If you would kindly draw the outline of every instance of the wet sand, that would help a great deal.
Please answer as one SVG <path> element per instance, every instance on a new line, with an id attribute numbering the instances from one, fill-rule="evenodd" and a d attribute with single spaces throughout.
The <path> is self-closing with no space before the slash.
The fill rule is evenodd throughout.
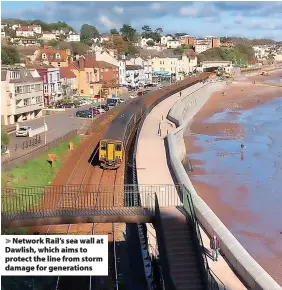
<path id="1" fill-rule="evenodd" d="M 223 92 L 216 92 L 194 118 L 190 129 L 186 131 L 185 136 L 186 150 L 192 165 L 193 170 L 189 175 L 194 186 L 199 194 L 250 253 L 273 278 L 282 285 L 282 210 L 282 198 L 280 182 L 282 175 L 282 166 L 279 160 L 282 156 L 282 88 L 268 87 L 243 83 L 227 85 Z M 266 77 L 256 76 L 248 78 L 245 81 L 260 81 L 280 78 L 282 74 L 281 70 Z M 277 118 L 280 122 L 277 128 L 273 128 Z M 241 143 L 245 143 L 246 147 L 241 151 Z M 281 110 L 277 113 L 276 108 Z"/>

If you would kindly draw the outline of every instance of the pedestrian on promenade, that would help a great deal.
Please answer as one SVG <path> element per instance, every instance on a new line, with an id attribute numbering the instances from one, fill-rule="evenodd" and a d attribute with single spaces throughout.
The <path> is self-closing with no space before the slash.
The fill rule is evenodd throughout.
<path id="1" fill-rule="evenodd" d="M 179 96 L 181 99 L 182 93 L 182 92 L 180 91 Z"/>
<path id="2" fill-rule="evenodd" d="M 217 237 L 214 235 L 211 241 L 211 246 L 213 261 L 218 261 L 219 251 L 219 243 Z"/>

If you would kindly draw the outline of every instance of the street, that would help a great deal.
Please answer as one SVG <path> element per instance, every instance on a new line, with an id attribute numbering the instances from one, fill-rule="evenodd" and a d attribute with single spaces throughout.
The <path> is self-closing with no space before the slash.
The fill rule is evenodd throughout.
<path id="1" fill-rule="evenodd" d="M 76 129 L 83 129 L 83 127 L 87 127 L 91 120 L 92 119 L 87 119 L 75 117 L 75 112 L 79 110 L 88 109 L 91 105 L 87 105 L 79 108 L 71 109 L 65 109 L 67 111 L 57 112 L 52 115 L 46 116 L 45 118 L 48 129 L 46 136 L 46 143 L 51 142 L 63 136 L 69 132 Z M 35 138 L 21 137 L 16 137 L 15 132 L 9 133 L 9 143 L 10 157 L 13 158 L 20 156 L 27 153 L 36 147 L 33 146 L 23 149 L 23 145 L 24 141 L 28 141 Z M 19 123 L 20 126 L 30 126 L 34 129 L 40 127 L 44 125 L 44 118 L 40 116 L 40 118 L 32 120 Z M 45 141 L 45 133 L 40 134 L 41 141 L 38 145 L 43 145 Z"/>

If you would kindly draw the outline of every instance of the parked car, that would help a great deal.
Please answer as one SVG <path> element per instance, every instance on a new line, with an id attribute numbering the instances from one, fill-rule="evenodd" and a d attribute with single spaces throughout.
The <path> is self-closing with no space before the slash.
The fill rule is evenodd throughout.
<path id="1" fill-rule="evenodd" d="M 76 113 L 76 117 L 88 118 L 92 118 L 92 112 L 87 110 L 83 110 L 85 111 L 77 111 Z"/>
<path id="2" fill-rule="evenodd" d="M 31 127 L 29 126 L 22 126 L 17 130 L 16 131 L 16 137 L 29 137 L 31 129 Z"/>
<path id="3" fill-rule="evenodd" d="M 99 106 L 92 107 L 94 108 L 92 109 L 98 110 L 100 113 L 101 114 L 105 113 L 105 109 L 101 106 L 103 105 Z"/>
<path id="4" fill-rule="evenodd" d="M 100 113 L 101 112 L 97 109 L 95 108 L 91 108 L 90 106 L 89 111 L 92 113 L 93 110 L 93 115 L 99 115 Z"/>
<path id="5" fill-rule="evenodd" d="M 109 107 L 106 105 L 101 105 L 101 108 L 105 110 L 105 111 L 109 111 Z"/>

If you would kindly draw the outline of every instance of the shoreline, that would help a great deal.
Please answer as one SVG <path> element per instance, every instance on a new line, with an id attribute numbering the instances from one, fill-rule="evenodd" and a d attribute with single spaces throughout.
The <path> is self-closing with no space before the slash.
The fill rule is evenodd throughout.
<path id="1" fill-rule="evenodd" d="M 226 183 L 225 176 L 234 174 L 231 168 L 220 173 L 215 170 L 201 168 L 206 162 L 194 155 L 202 155 L 209 154 L 203 146 L 199 145 L 199 140 L 209 136 L 214 138 L 211 142 L 232 140 L 234 143 L 238 142 L 238 148 L 245 136 L 246 132 L 244 125 L 236 123 L 236 118 L 241 112 L 256 108 L 271 101 L 276 98 L 282 97 L 282 88 L 276 87 L 264 87 L 236 81 L 236 84 L 228 85 L 224 90 L 225 96 L 222 91 L 214 93 L 198 114 L 194 117 L 189 130 L 185 132 L 184 137 L 187 155 L 192 164 L 193 171 L 188 174 L 195 188 L 198 193 L 230 230 L 235 223 L 251 227 L 248 230 L 241 228 L 236 229 L 235 235 L 239 233 L 243 236 L 252 239 L 260 240 L 269 250 L 275 257 L 263 254 L 259 255 L 255 255 L 251 254 L 258 262 L 275 280 L 282 285 L 281 268 L 278 266 L 282 264 L 282 254 L 273 247 L 271 239 L 264 236 L 259 232 L 252 228 L 252 225 L 261 223 L 262 217 L 255 212 L 246 207 L 246 202 L 251 197 L 247 187 L 244 183 L 237 185 L 236 192 L 236 197 L 231 195 L 232 203 L 226 201 L 226 197 L 219 191 L 219 186 L 227 190 L 229 195 L 233 187 Z M 236 148 L 232 154 L 224 152 L 215 156 L 221 162 L 227 162 L 224 160 L 235 158 L 240 158 L 241 150 Z M 216 123 L 210 123 L 206 120 L 219 113 L 225 114 L 227 120 L 217 120 Z M 282 70 L 270 74 L 267 78 L 274 78 L 282 75 Z M 216 174 L 216 180 L 215 184 L 207 183 L 208 177 Z M 254 76 L 246 79 L 247 81 L 261 79 L 264 77 L 258 76 Z M 238 239 L 250 253 L 251 247 L 245 247 L 244 239 Z M 209 140 L 201 141 L 202 142 L 210 142 Z"/>

